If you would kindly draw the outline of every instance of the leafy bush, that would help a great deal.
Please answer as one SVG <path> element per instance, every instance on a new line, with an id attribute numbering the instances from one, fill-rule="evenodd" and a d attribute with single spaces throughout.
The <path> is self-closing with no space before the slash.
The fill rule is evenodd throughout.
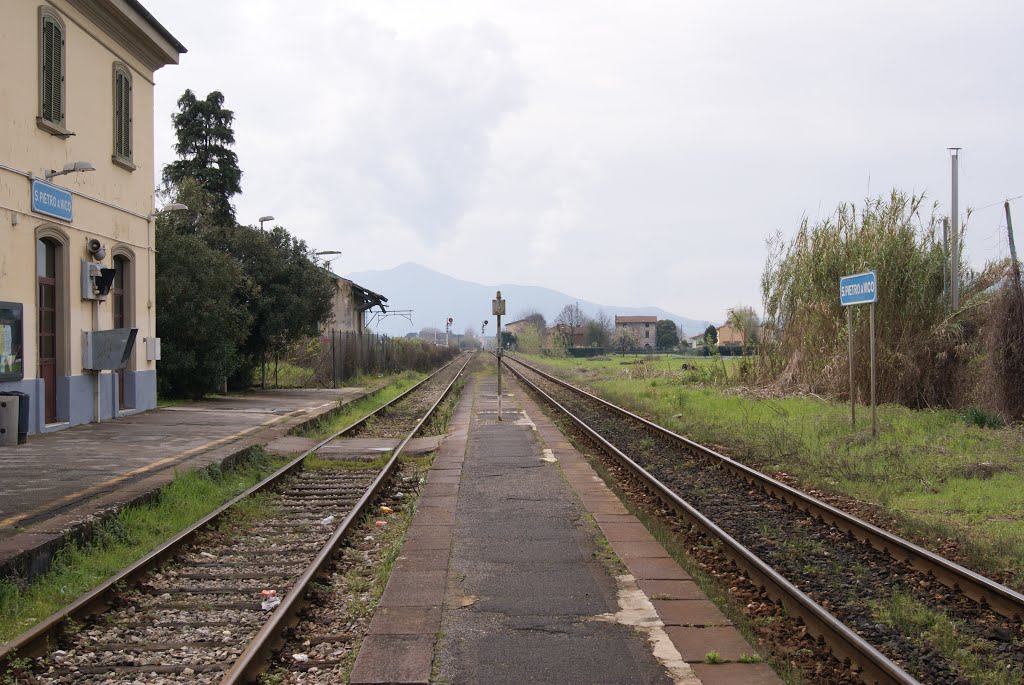
<path id="1" fill-rule="evenodd" d="M 982 428 L 988 428 L 993 429 L 1002 428 L 1004 425 L 1002 418 L 977 406 L 971 406 L 966 409 L 964 413 L 965 420 L 969 425 L 973 425 Z"/>

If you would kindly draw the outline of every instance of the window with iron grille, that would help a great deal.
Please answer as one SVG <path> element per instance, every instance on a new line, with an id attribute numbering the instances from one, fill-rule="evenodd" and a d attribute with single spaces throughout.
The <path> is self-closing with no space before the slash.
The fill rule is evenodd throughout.
<path id="1" fill-rule="evenodd" d="M 118 63 L 114 65 L 113 90 L 113 129 L 114 149 L 113 154 L 117 158 L 127 161 L 132 160 L 132 85 L 130 73 L 125 65 Z"/>
<path id="2" fill-rule="evenodd" d="M 62 127 L 65 126 L 65 28 L 58 16 L 49 8 L 40 8 L 40 26 L 41 30 L 40 41 L 40 118 Z"/>

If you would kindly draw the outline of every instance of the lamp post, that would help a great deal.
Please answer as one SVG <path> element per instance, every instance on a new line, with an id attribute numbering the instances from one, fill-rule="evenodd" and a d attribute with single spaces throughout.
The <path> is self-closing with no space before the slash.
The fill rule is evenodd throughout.
<path id="1" fill-rule="evenodd" d="M 258 219 L 260 226 L 260 230 L 263 231 L 264 229 L 263 225 L 265 221 L 271 221 L 275 219 L 275 217 L 271 215 L 262 216 Z"/>

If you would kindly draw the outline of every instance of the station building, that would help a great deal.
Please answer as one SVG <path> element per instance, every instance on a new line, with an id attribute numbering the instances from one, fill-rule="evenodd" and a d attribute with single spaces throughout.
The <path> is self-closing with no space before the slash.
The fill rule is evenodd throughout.
<path id="1" fill-rule="evenodd" d="M 0 5 L 0 391 L 22 391 L 30 397 L 30 432 L 49 431 L 155 407 L 159 343 L 155 330 L 153 227 L 155 183 L 153 121 L 154 72 L 175 63 L 186 50 L 137 0 L 4 0 Z"/>

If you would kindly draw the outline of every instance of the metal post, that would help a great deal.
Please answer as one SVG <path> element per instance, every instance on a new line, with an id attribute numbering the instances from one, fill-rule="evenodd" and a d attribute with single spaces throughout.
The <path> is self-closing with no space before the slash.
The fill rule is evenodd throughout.
<path id="1" fill-rule="evenodd" d="M 1009 201 L 1004 201 L 1004 207 L 1007 225 L 1008 239 L 1012 262 L 1016 271 L 1017 268 L 1018 260 L 1015 246 Z"/>
<path id="2" fill-rule="evenodd" d="M 853 343 L 853 326 L 852 307 L 848 306 L 847 309 L 849 367 L 850 393 L 851 425 L 851 429 L 855 430 L 855 401 L 854 378 Z"/>
<path id="3" fill-rule="evenodd" d="M 959 301 L 960 297 L 959 286 L 960 269 L 959 260 L 959 246 L 960 242 L 959 229 L 958 184 L 958 152 L 960 148 L 950 148 L 953 152 L 951 160 L 952 166 L 952 190 L 951 213 L 951 275 L 951 286 L 952 308 L 955 312 L 959 307 Z"/>
<path id="4" fill-rule="evenodd" d="M 497 337 L 496 341 L 498 389 L 497 394 L 498 420 L 502 422 L 502 377 L 501 372 L 502 356 L 501 333 L 501 315 L 497 314 Z"/>
<path id="5" fill-rule="evenodd" d="M 875 302 L 870 303 L 870 342 L 871 386 L 870 390 L 871 398 L 872 436 L 877 437 L 876 420 L 876 363 L 875 340 Z"/>

